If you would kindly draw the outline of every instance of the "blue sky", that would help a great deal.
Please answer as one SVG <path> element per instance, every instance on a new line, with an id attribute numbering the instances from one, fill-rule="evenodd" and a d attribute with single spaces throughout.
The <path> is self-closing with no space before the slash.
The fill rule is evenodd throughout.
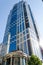
<path id="1" fill-rule="evenodd" d="M 35 21 L 36 21 L 39 33 L 40 37 L 40 44 L 43 48 L 43 4 L 42 0 L 26 0 L 28 4 L 30 4 L 31 9 L 33 13 Z M 5 29 L 7 21 L 8 15 L 10 11 L 14 5 L 16 3 L 20 1 L 21 0 L 0 0 L 0 44 L 3 40 L 4 34 L 5 33 Z"/>

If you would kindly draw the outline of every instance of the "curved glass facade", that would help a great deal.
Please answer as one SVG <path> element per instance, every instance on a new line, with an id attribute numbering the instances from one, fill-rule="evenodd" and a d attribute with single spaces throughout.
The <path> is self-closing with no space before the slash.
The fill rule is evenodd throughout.
<path id="1" fill-rule="evenodd" d="M 40 57 L 38 58 L 41 58 L 41 54 L 39 46 L 39 37 L 38 33 L 34 19 L 29 5 L 25 2 L 22 1 L 18 3 L 14 5 L 14 6 L 9 15 L 6 28 L 3 42 L 4 44 L 8 44 L 8 36 L 10 33 L 10 40 L 9 45 L 9 49 L 7 48 L 8 49 L 8 53 L 19 50 L 29 55 L 34 54 L 38 56 Z M 7 51 L 6 52 L 7 54 Z"/>

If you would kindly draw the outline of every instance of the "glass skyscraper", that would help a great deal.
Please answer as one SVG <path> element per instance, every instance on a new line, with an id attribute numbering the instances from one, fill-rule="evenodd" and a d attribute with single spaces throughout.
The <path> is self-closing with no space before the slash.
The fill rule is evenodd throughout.
<path id="1" fill-rule="evenodd" d="M 2 54 L 4 56 L 9 54 L 10 55 L 10 53 L 13 53 L 14 52 L 14 53 L 17 53 L 19 55 L 19 53 L 21 53 L 21 55 L 24 57 L 24 56 L 31 56 L 33 54 L 39 57 L 41 59 L 43 58 L 41 56 L 40 48 L 39 48 L 39 35 L 37 30 L 37 26 L 36 26 L 37 25 L 33 17 L 33 15 L 30 6 L 26 2 L 22 1 L 14 5 L 14 6 L 10 12 L 9 16 L 8 16 L 7 25 L 6 25 L 6 30 L 5 30 L 4 39 L 3 39 Z M 15 63 L 17 62 L 18 64 L 15 65 L 26 65 L 26 63 L 25 62 L 27 61 L 24 58 L 20 59 L 20 57 L 16 58 Z M 19 59 L 19 61 L 16 60 Z M 10 62 L 9 61 L 7 63 L 9 62 L 10 65 Z M 23 55 L 25 55 L 23 56 Z M 20 63 L 22 63 L 20 64 Z M 21 52 L 22 52 L 22 53 Z M 10 60 L 10 59 L 9 60 Z M 24 64 L 23 64 L 24 63 Z"/>

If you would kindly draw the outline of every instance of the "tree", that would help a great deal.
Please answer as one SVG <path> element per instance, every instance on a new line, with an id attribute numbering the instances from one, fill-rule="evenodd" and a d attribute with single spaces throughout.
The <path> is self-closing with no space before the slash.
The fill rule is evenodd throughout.
<path id="1" fill-rule="evenodd" d="M 42 65 L 42 63 L 40 59 L 36 56 L 35 55 L 31 55 L 31 56 L 28 60 L 28 65 Z"/>

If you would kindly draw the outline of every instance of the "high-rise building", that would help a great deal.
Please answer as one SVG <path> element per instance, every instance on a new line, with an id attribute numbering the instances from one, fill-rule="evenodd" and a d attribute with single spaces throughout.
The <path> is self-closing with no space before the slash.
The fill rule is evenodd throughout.
<path id="1" fill-rule="evenodd" d="M 26 65 L 26 61 L 27 57 L 32 55 L 33 54 L 37 56 L 41 59 L 42 59 L 40 50 L 39 45 L 39 35 L 37 29 L 37 25 L 36 27 L 37 23 L 36 25 L 34 18 L 33 19 L 33 15 L 30 7 L 26 2 L 22 1 L 18 3 L 14 5 L 14 6 L 10 12 L 9 16 L 8 17 L 6 28 L 3 41 L 2 54 L 2 56 L 4 56 L 4 62 L 3 60 L 2 64 L 7 65 L 13 65 L 11 64 L 20 65 Z M 7 61 L 6 63 L 5 59 L 7 59 Z M 10 61 L 11 59 L 11 63 Z"/>

